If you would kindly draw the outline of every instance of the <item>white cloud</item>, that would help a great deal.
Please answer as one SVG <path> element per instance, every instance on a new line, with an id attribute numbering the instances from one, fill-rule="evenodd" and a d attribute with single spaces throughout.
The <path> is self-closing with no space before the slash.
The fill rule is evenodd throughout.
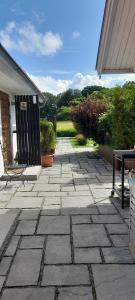
<path id="1" fill-rule="evenodd" d="M 10 49 L 14 49 L 20 51 L 24 53 L 33 53 L 37 55 L 50 55 L 54 54 L 59 50 L 62 48 L 63 44 L 62 40 L 59 34 L 58 33 L 48 32 L 43 33 L 36 31 L 35 26 L 28 22 L 19 24 L 18 24 L 14 22 L 9 22 L 6 27 L 5 29 L 0 31 L 0 40 L 3 45 L 5 48 Z"/>
<path id="2" fill-rule="evenodd" d="M 52 93 L 56 95 L 59 93 L 60 93 L 66 90 L 67 89 L 68 89 L 70 82 L 69 80 L 57 80 L 50 76 L 37 76 L 28 74 L 30 77 L 35 83 L 39 88 L 42 91 L 44 91 Z"/>
<path id="3" fill-rule="evenodd" d="M 129 81 L 135 81 L 135 74 L 118 75 L 114 76 L 105 76 L 101 79 L 96 75 L 91 75 L 87 74 L 77 73 L 70 79 L 72 80 L 60 80 L 62 79 L 57 80 L 50 76 L 42 76 L 30 75 L 29 73 L 30 78 L 34 81 L 41 91 L 47 91 L 52 93 L 56 95 L 59 93 L 63 92 L 69 88 L 78 89 L 83 89 L 85 86 L 90 85 L 97 85 L 109 87 L 112 87 L 116 85 L 122 85 L 124 82 Z"/>
<path id="4" fill-rule="evenodd" d="M 72 34 L 72 38 L 74 39 L 78 39 L 80 37 L 80 33 L 78 31 L 74 31 Z"/>

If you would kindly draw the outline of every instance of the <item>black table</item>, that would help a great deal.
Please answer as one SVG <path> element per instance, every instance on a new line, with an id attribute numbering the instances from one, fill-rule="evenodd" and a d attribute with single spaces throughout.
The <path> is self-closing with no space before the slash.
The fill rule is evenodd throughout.
<path id="1" fill-rule="evenodd" d="M 135 159 L 135 150 L 114 150 L 113 153 L 113 186 L 111 194 L 112 197 L 116 191 L 117 195 L 121 198 L 122 202 L 122 207 L 124 210 L 124 197 L 125 199 L 124 190 L 125 186 L 124 185 L 125 166 L 126 159 L 127 160 L 131 160 Z M 118 188 L 115 183 L 115 161 L 118 160 L 121 162 L 121 192 Z"/>

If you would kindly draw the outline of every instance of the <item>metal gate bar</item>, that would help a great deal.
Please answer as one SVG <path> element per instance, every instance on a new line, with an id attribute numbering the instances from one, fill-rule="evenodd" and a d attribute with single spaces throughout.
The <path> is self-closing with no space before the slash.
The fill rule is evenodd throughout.
<path id="1" fill-rule="evenodd" d="M 20 96 L 15 96 L 16 118 L 16 126 L 17 140 L 17 144 L 18 162 L 21 164 L 33 165 L 37 165 L 40 164 L 40 136 L 39 115 L 39 105 L 38 96 L 33 96 L 29 95 L 22 96 L 18 95 Z"/>

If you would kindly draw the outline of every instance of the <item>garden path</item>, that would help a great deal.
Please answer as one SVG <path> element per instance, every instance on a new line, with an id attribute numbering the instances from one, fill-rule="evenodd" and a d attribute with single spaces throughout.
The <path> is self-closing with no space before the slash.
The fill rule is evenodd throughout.
<path id="1" fill-rule="evenodd" d="M 1 300 L 7 300 L 11 299 L 24 300 L 29 299 L 34 300 L 38 299 L 55 300 L 135 300 L 135 286 L 134 282 L 135 274 L 135 266 L 134 261 L 128 249 L 128 208 L 122 210 L 120 201 L 115 197 L 111 202 L 110 195 L 112 183 L 112 167 L 107 163 L 97 157 L 95 153 L 86 148 L 72 148 L 69 139 L 58 139 L 54 164 L 52 168 L 42 169 L 40 176 L 37 181 L 27 183 L 24 188 L 20 183 L 9 184 L 5 190 L 1 185 L 0 197 L 0 212 L 5 213 L 9 210 L 20 209 L 19 215 L 8 239 L 0 261 L 0 282 Z M 120 180 L 119 173 L 116 180 Z"/>

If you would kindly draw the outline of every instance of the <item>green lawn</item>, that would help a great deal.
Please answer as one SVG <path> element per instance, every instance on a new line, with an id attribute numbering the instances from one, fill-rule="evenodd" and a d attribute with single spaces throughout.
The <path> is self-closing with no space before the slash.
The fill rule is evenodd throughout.
<path id="1" fill-rule="evenodd" d="M 60 137 L 72 137 L 76 135 L 77 133 L 73 125 L 72 121 L 58 121 L 57 124 L 57 136 Z"/>

